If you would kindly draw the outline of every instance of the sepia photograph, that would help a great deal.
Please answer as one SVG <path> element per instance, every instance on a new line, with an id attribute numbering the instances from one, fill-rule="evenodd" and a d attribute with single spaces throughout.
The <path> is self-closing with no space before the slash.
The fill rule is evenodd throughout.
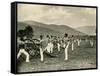
<path id="1" fill-rule="evenodd" d="M 32 3 L 17 3 L 17 12 L 16 39 L 16 44 L 17 42 L 16 49 L 16 64 L 17 68 L 16 68 L 18 73 L 43 72 L 62 71 L 78 70 L 97 69 L 97 7 L 95 6 L 88 6 L 74 5 L 70 5 L 52 4 Z"/>

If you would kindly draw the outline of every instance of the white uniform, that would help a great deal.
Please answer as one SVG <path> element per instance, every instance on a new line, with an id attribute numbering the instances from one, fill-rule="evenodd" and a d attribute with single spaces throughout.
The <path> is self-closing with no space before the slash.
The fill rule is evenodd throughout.
<path id="1" fill-rule="evenodd" d="M 17 55 L 17 59 L 22 55 L 20 54 L 24 54 L 26 57 L 26 62 L 29 62 L 29 54 L 24 50 L 26 49 L 20 49 Z"/>
<path id="2" fill-rule="evenodd" d="M 64 60 L 68 60 L 68 50 L 70 42 L 69 43 L 68 38 L 64 38 L 64 43 L 63 47 L 65 47 L 64 52 L 65 52 L 65 56 Z"/>
<path id="3" fill-rule="evenodd" d="M 74 38 L 72 38 L 72 52 L 74 49 Z"/>
<path id="4" fill-rule="evenodd" d="M 41 43 L 40 50 L 41 61 L 45 60 L 44 59 L 44 57 L 43 52 L 46 51 L 49 53 L 52 53 L 53 51 L 53 43 L 50 41 L 49 41 L 48 37 L 47 39 L 40 40 L 40 45 Z"/>
<path id="5" fill-rule="evenodd" d="M 57 43 L 58 51 L 60 51 L 60 43 Z"/>
<path id="6" fill-rule="evenodd" d="M 48 45 L 48 39 L 44 39 L 46 40 L 43 39 L 41 40 L 40 41 L 40 49 L 39 47 L 40 51 L 41 61 L 45 60 L 44 59 L 44 55 L 43 54 L 45 50 L 48 50 L 46 51 L 50 53 L 50 47 Z"/>
<path id="7" fill-rule="evenodd" d="M 93 41 L 93 40 L 90 40 L 90 44 L 92 48 L 94 44 Z"/>
<path id="8" fill-rule="evenodd" d="M 78 46 L 80 46 L 81 39 L 77 39 Z"/>
<path id="9" fill-rule="evenodd" d="M 65 59 L 63 60 L 68 60 L 68 48 L 70 43 L 69 41 L 65 48 Z"/>
<path id="10" fill-rule="evenodd" d="M 49 44 L 48 42 L 47 49 L 48 47 L 47 51 L 50 53 L 53 53 L 53 43 L 51 42 Z"/>
<path id="11" fill-rule="evenodd" d="M 27 62 L 31 61 L 29 59 L 29 54 L 25 49 L 25 47 L 21 47 L 19 50 L 19 51 L 17 55 L 17 59 L 22 55 L 20 54 L 24 54 L 26 57 L 26 62 Z M 17 43 L 18 41 L 19 46 L 22 45 L 24 46 L 24 42 L 22 41 L 18 38 Z"/>

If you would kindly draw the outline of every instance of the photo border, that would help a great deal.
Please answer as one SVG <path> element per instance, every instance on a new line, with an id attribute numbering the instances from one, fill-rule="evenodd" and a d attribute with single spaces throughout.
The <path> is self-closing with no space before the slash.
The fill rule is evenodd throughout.
<path id="1" fill-rule="evenodd" d="M 77 5 L 63 4 L 49 3 L 43 3 L 39 2 L 41 3 L 37 2 L 24 2 L 16 1 L 11 3 L 11 7 L 13 7 L 13 9 L 11 9 L 11 67 L 11 72 L 15 74 L 22 74 L 37 73 L 42 73 L 53 72 L 57 72 L 72 71 L 78 71 L 81 70 L 79 71 L 84 70 L 91 70 L 98 69 L 98 7 L 97 6 L 93 6 L 81 5 Z M 18 9 L 17 11 L 18 7 L 17 8 L 18 4 L 31 4 L 44 5 L 48 5 L 61 6 L 65 6 L 76 7 L 80 7 L 89 8 L 87 7 L 92 8 L 96 8 L 96 68 L 85 68 L 75 69 L 61 70 L 60 69 L 58 70 L 42 71 L 36 71 L 34 72 L 35 71 L 31 72 L 18 72 L 17 69 L 17 55 L 16 54 L 17 48 L 16 44 L 17 46 L 17 31 L 16 33 L 17 27 L 17 21 L 18 21 L 17 17 L 18 13 L 17 14 Z M 15 19 L 13 18 L 14 16 L 15 14 Z M 14 51 L 15 48 L 15 52 L 13 52 L 12 51 Z M 14 3 L 15 5 L 16 6 L 13 5 Z M 13 11 L 14 9 L 15 11 L 16 12 Z M 16 36 L 13 36 L 14 35 Z M 12 55 L 13 54 L 15 55 Z"/>

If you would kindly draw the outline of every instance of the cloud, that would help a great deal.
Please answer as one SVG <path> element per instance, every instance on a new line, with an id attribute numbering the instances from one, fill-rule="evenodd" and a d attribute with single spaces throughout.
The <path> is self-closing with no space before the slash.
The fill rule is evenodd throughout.
<path id="1" fill-rule="evenodd" d="M 96 10 L 95 8 L 91 8 L 77 7 L 59 6 L 42 5 L 24 4 L 18 4 L 18 21 L 33 20 L 40 22 L 46 23 L 49 24 L 69 25 L 72 27 L 75 27 L 87 25 L 92 25 L 92 26 L 94 25 L 95 27 L 96 23 Z"/>

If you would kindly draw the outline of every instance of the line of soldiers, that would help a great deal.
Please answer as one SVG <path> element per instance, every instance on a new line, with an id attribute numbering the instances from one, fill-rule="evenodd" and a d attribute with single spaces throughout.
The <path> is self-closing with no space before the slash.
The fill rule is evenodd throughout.
<path id="1" fill-rule="evenodd" d="M 72 48 L 72 52 L 74 49 L 74 43 L 77 42 L 78 46 L 80 46 L 81 40 L 81 38 L 77 37 L 79 38 L 75 38 L 73 35 L 70 37 L 68 37 L 68 34 L 65 34 L 63 38 L 58 37 L 54 36 L 47 35 L 45 38 L 43 35 L 40 35 L 40 38 L 35 40 L 36 39 L 26 39 L 24 38 L 23 40 L 19 38 L 17 38 L 18 40 L 17 41 L 19 45 L 18 46 L 19 50 L 18 48 L 19 51 L 17 55 L 17 59 L 22 55 L 20 54 L 24 54 L 26 57 L 26 62 L 30 62 L 30 55 L 28 51 L 27 53 L 27 49 L 33 53 L 34 55 L 35 53 L 35 52 L 39 51 L 38 53 L 40 54 L 41 59 L 39 60 L 44 61 L 44 52 L 53 53 L 54 49 L 53 51 L 53 48 L 57 48 L 58 51 L 60 51 L 61 47 L 64 48 L 65 57 L 64 60 L 68 60 L 68 49 L 70 44 Z M 90 42 L 91 46 L 93 46 L 93 42 L 91 39 Z M 30 47 L 25 45 L 30 43 L 32 46 Z M 36 48 L 38 48 L 38 50 L 36 49 L 36 51 L 34 52 L 33 48 L 34 50 Z M 36 46 L 34 45 L 38 45 L 38 47 Z"/>

